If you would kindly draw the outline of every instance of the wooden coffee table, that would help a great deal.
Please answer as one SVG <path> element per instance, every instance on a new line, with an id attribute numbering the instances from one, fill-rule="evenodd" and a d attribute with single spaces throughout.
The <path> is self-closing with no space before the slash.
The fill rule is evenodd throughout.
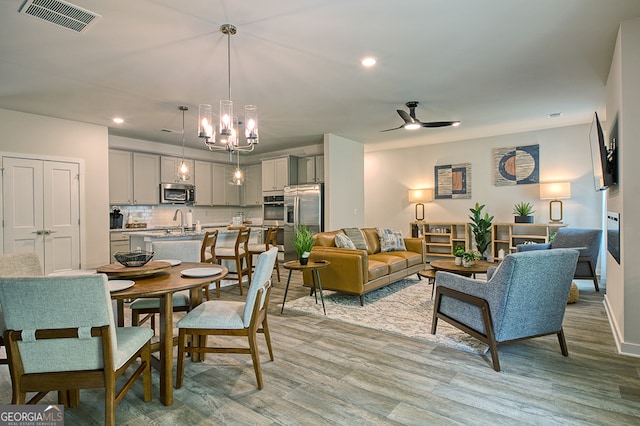
<path id="1" fill-rule="evenodd" d="M 437 270 L 450 272 L 469 277 L 472 276 L 475 278 L 475 274 L 482 273 L 486 273 L 490 266 L 497 266 L 497 263 L 479 260 L 474 262 L 469 268 L 462 265 L 456 265 L 454 259 L 444 259 L 442 260 L 436 260 L 429 263 L 433 269 Z"/>

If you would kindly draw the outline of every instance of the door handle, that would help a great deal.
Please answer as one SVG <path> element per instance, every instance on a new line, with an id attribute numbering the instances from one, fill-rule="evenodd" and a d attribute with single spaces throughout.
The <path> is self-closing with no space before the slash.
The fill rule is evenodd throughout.
<path id="1" fill-rule="evenodd" d="M 37 235 L 43 235 L 45 231 L 43 230 L 38 230 L 33 232 L 31 232 Z"/>
<path id="2" fill-rule="evenodd" d="M 45 235 L 49 235 L 56 232 L 58 231 L 47 230 L 44 230 L 41 232 Z"/>

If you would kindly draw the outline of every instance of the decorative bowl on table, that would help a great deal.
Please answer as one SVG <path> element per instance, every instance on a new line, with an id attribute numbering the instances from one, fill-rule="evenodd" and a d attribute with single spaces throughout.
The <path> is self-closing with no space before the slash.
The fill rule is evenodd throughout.
<path id="1" fill-rule="evenodd" d="M 121 264 L 126 267 L 139 267 L 144 265 L 152 259 L 154 252 L 152 252 L 141 250 L 129 252 L 116 252 L 113 257 Z"/>

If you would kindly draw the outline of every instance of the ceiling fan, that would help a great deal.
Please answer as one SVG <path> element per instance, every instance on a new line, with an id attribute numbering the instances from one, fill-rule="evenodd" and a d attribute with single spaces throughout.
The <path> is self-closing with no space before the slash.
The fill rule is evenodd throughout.
<path id="1" fill-rule="evenodd" d="M 419 102 L 415 101 L 410 101 L 405 104 L 409 109 L 409 113 L 403 110 L 397 110 L 397 112 L 404 121 L 404 124 L 396 128 L 381 130 L 381 132 L 396 130 L 404 128 L 410 130 L 417 129 L 423 127 L 431 128 L 452 126 L 456 126 L 460 125 L 460 121 L 445 121 L 427 122 L 423 122 L 416 118 L 415 109 L 418 106 Z"/>

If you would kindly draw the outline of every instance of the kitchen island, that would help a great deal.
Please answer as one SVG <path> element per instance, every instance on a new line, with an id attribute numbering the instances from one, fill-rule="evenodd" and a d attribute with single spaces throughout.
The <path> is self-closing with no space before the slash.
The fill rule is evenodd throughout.
<path id="1" fill-rule="evenodd" d="M 152 242 L 157 241 L 186 240 L 197 240 L 202 241 L 206 231 L 218 230 L 218 238 L 216 243 L 216 247 L 234 247 L 238 230 L 232 230 L 222 227 L 203 228 L 200 232 L 192 231 L 188 231 L 182 232 L 178 230 L 155 230 L 130 232 L 130 246 L 131 250 L 141 250 L 152 251 Z M 250 244 L 258 244 L 262 242 L 262 226 L 251 227 Z"/>

